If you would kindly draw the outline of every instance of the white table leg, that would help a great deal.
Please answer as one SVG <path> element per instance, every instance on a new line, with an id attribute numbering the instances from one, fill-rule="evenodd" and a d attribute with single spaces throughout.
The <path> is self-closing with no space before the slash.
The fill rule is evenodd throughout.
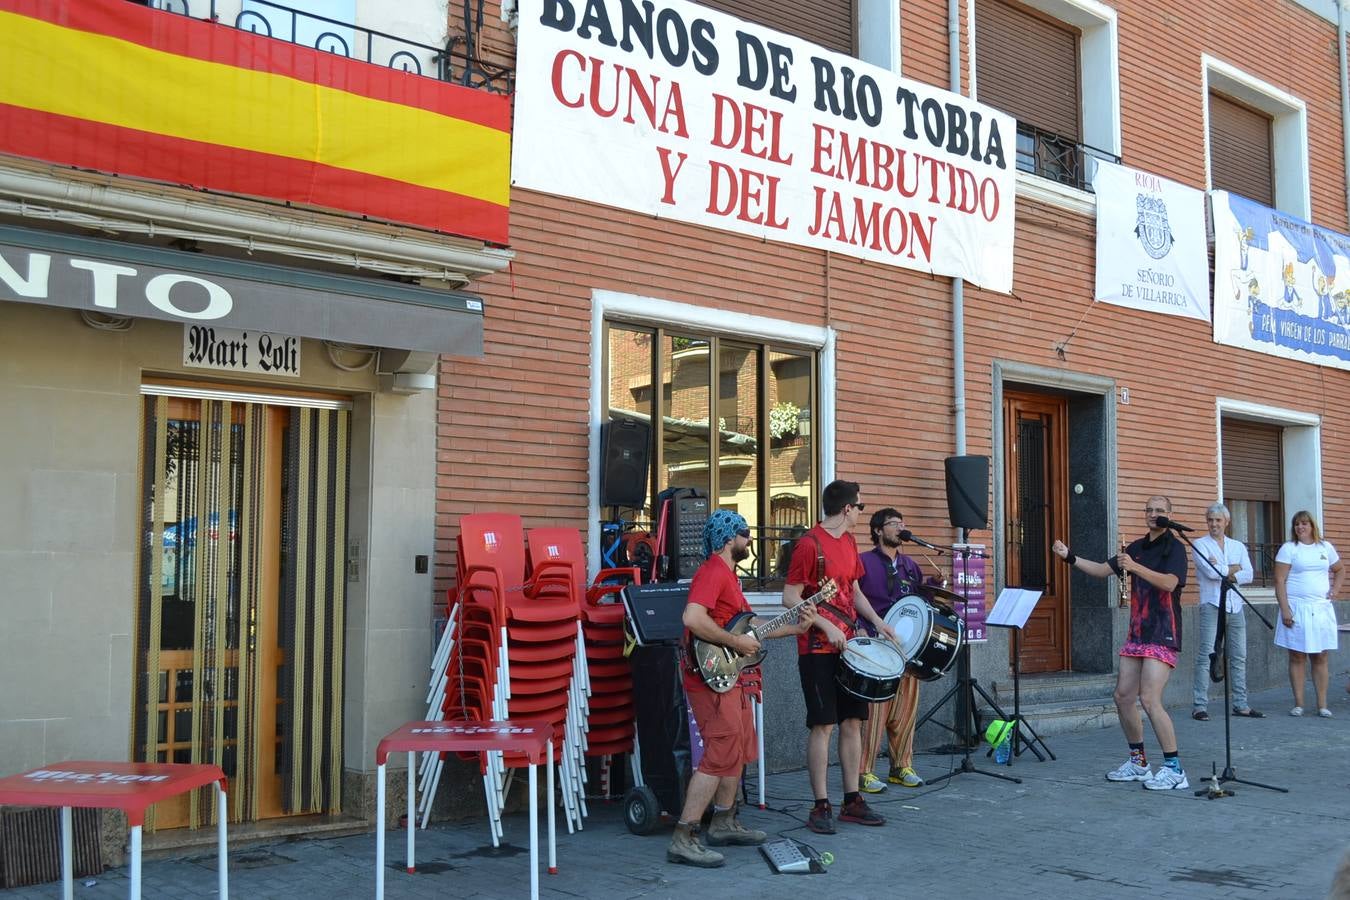
<path id="1" fill-rule="evenodd" d="M 137 824 L 131 828 L 130 841 L 131 846 L 130 877 L 129 897 L 133 900 L 141 900 L 142 826 Z"/>
<path id="2" fill-rule="evenodd" d="M 415 751 L 409 751 L 408 758 L 408 786 L 407 809 L 406 860 L 407 872 L 412 875 L 415 871 L 415 827 L 416 823 L 415 800 Z"/>
<path id="3" fill-rule="evenodd" d="M 530 872 L 531 900 L 538 900 L 539 892 L 538 853 L 538 828 L 537 765 L 532 763 L 529 767 L 529 782 L 530 804 L 529 826 L 530 834 Z"/>
<path id="4" fill-rule="evenodd" d="M 229 893 L 228 885 L 227 842 L 227 812 L 226 793 L 218 780 L 215 785 L 217 803 L 218 833 L 218 893 L 222 900 L 227 900 Z"/>
<path id="5" fill-rule="evenodd" d="M 557 874 L 556 850 L 555 841 L 555 812 L 553 795 L 554 791 L 553 744 L 551 738 L 547 743 L 547 761 L 548 775 L 547 780 L 548 812 L 549 863 L 548 874 Z"/>
<path id="6" fill-rule="evenodd" d="M 375 834 L 376 832 L 376 855 L 375 894 L 376 900 L 383 900 L 384 896 L 385 829 L 384 823 L 385 817 L 385 788 L 386 766 L 383 762 L 377 765 L 377 812 Z"/>
<path id="7" fill-rule="evenodd" d="M 73 900 L 73 812 L 72 807 L 61 807 L 61 855 L 63 886 L 63 900 Z"/>

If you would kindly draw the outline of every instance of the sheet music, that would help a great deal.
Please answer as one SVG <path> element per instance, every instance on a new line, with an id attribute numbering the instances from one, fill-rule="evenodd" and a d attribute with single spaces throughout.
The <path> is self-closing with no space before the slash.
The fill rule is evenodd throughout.
<path id="1" fill-rule="evenodd" d="M 988 624 L 1022 629 L 1042 594 L 1040 591 L 1018 588 L 1005 588 L 999 595 L 987 618 Z"/>

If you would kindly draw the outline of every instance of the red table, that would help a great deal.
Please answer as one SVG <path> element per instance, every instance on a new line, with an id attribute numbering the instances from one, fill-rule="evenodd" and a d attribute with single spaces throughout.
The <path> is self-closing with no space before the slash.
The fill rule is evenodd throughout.
<path id="1" fill-rule="evenodd" d="M 416 818 L 415 809 L 415 753 L 420 752 L 466 752 L 499 751 L 523 753 L 529 761 L 531 899 L 538 899 L 538 846 L 537 765 L 543 762 L 547 771 L 549 872 L 556 872 L 556 856 L 552 725 L 546 720 L 515 720 L 478 721 L 416 721 L 407 723 L 381 740 L 377 747 L 376 899 L 384 900 L 386 765 L 389 753 L 403 751 L 408 752 L 407 869 L 410 874 L 415 870 L 414 834 Z"/>
<path id="2" fill-rule="evenodd" d="M 227 848 L 225 793 L 226 779 L 220 767 L 213 765 L 70 761 L 0 779 L 0 805 L 23 805 L 61 808 L 63 896 L 66 900 L 73 898 L 72 808 L 116 808 L 126 812 L 131 830 L 130 896 L 134 900 L 141 898 L 141 842 L 145 811 L 152 804 L 206 785 L 216 784 L 218 831 L 218 890 L 221 898 L 228 897 Z"/>

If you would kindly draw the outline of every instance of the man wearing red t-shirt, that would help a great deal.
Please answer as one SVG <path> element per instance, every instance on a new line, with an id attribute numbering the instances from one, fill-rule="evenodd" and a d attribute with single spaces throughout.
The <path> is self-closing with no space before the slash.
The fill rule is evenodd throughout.
<path id="1" fill-rule="evenodd" d="M 793 549 L 783 596 L 783 604 L 790 607 L 819 591 L 821 585 L 832 579 L 839 590 L 833 601 L 819 604 L 813 628 L 798 638 L 799 671 L 807 713 L 807 765 L 815 803 L 808 817 L 808 828 L 817 834 L 835 833 L 834 817 L 828 797 L 827 774 L 830 736 L 836 724 L 840 726 L 838 749 L 844 792 L 839 821 L 875 826 L 884 825 L 884 818 L 870 809 L 859 790 L 862 721 L 868 718 L 869 703 L 840 688 L 836 676 L 845 644 L 852 636 L 858 616 L 871 623 L 879 634 L 894 641 L 897 635 L 875 611 L 857 583 L 865 573 L 852 532 L 863 509 L 859 483 L 839 480 L 828 485 L 822 493 L 823 520 L 798 540 Z"/>
<path id="2" fill-rule="evenodd" d="M 758 845 L 766 841 L 766 833 L 746 828 L 736 817 L 735 798 L 744 764 L 757 758 L 756 735 L 749 697 L 743 692 L 744 669 L 739 682 L 725 693 L 714 692 L 690 666 L 684 668 L 684 690 L 705 745 L 702 759 L 687 788 L 684 807 L 667 853 L 668 861 L 704 867 L 718 867 L 724 863 L 723 855 L 700 844 L 694 831 L 711 801 L 715 809 L 706 834 L 708 845 Z M 750 533 L 745 519 L 737 513 L 718 509 L 704 525 L 704 544 L 708 557 L 694 575 L 683 617 L 685 647 L 692 636 L 746 655 L 758 653 L 760 642 L 753 633 L 732 634 L 725 627 L 735 615 L 752 611 L 743 594 L 734 566 L 749 557 Z M 798 622 L 762 635 L 765 639 L 805 633 L 815 619 L 815 608 L 806 605 Z"/>

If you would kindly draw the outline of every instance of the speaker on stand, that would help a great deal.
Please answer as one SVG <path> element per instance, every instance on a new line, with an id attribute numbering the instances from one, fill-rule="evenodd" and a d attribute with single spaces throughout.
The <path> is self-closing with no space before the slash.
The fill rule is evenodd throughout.
<path id="1" fill-rule="evenodd" d="M 989 488 L 989 457 L 973 455 L 947 457 L 944 461 L 946 484 L 946 494 L 950 521 L 953 526 L 967 531 L 987 528 Z"/>
<path id="2" fill-rule="evenodd" d="M 645 421 L 627 418 L 617 418 L 601 425 L 600 506 L 640 509 L 645 505 L 647 495 L 651 436 L 651 425 Z"/>

